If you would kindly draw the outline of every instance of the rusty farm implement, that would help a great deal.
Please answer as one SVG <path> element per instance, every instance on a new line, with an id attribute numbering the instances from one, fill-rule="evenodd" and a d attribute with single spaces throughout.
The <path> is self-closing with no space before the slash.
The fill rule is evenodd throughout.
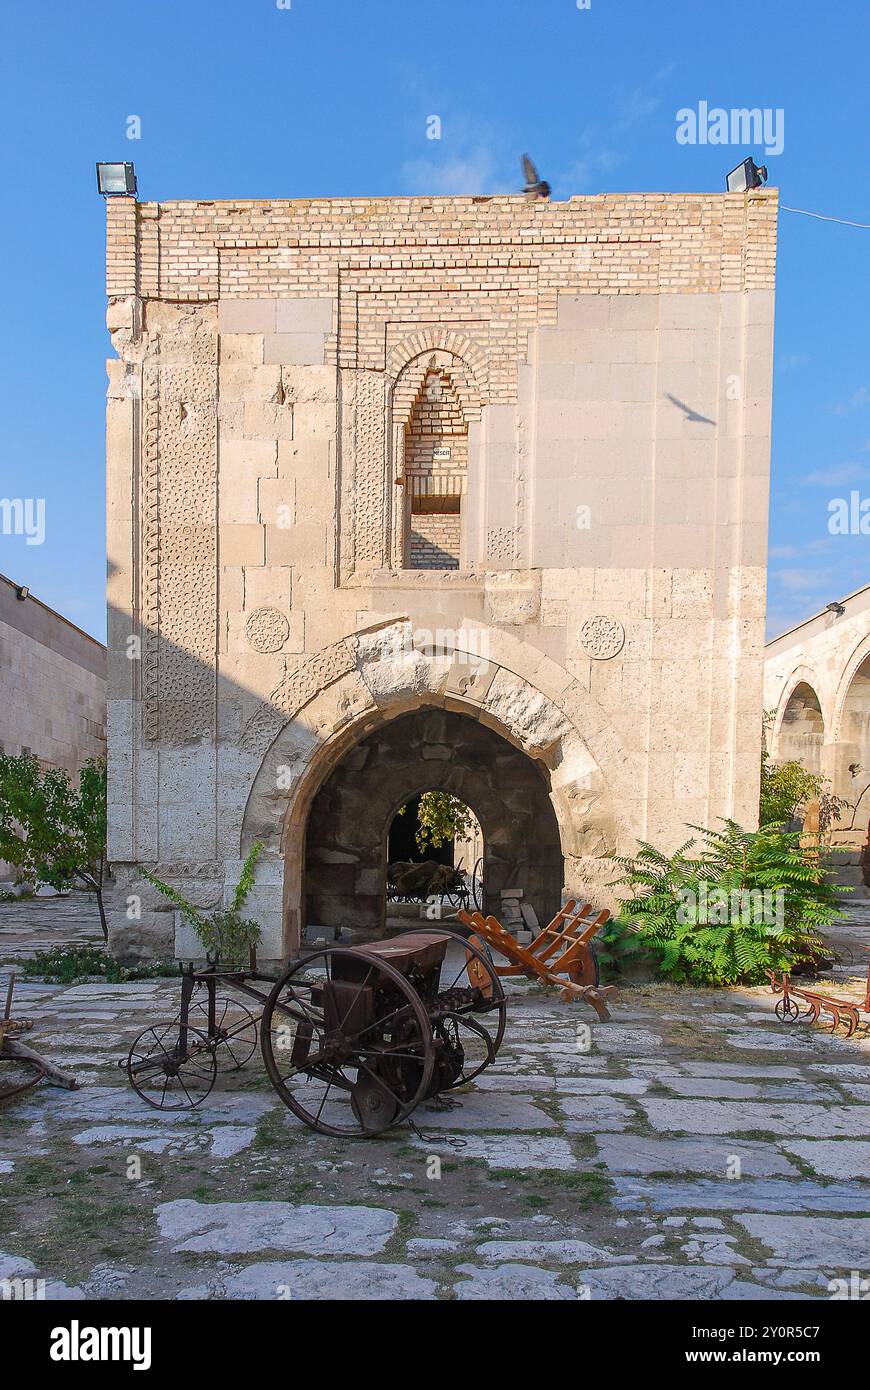
<path id="1" fill-rule="evenodd" d="M 0 1103 L 31 1088 L 44 1078 L 50 1083 L 69 1089 L 77 1089 L 78 1083 L 75 1077 L 51 1063 L 39 1053 L 21 1041 L 22 1037 L 34 1028 L 33 1020 L 25 1018 L 12 1018 L 12 1007 L 15 979 L 14 973 L 10 972 L 3 1015 L 0 1019 Z"/>
<path id="2" fill-rule="evenodd" d="M 812 1023 L 818 1022 L 824 1014 L 830 1019 L 830 1033 L 843 1026 L 847 1039 L 860 1027 L 868 1028 L 869 1024 L 862 1021 L 862 1014 L 870 1021 L 870 961 L 868 967 L 863 1000 L 852 1000 L 835 997 L 821 992 L 794 985 L 788 972 L 784 972 L 778 977 L 774 971 L 767 972 L 771 982 L 771 992 L 779 996 L 775 1008 L 776 1017 L 782 1022 L 794 1022 L 800 1019 Z M 870 947 L 864 947 L 869 953 Z"/>
<path id="3" fill-rule="evenodd" d="M 200 1105 L 210 1093 L 219 1070 L 237 1069 L 250 1059 L 259 1041 L 267 1074 L 281 1101 L 307 1125 L 327 1135 L 372 1136 L 409 1118 L 419 1103 L 474 1079 L 494 1061 L 505 1031 L 506 1011 L 504 987 L 486 952 L 445 928 L 433 928 L 366 945 L 319 949 L 296 960 L 279 978 L 257 971 L 253 954 L 250 970 L 227 970 L 217 963 L 183 973 L 180 1014 L 173 1020 L 147 1027 L 135 1040 L 124 1064 L 131 1084 L 142 1098 L 159 1110 L 182 1110 Z M 261 1010 L 255 1017 L 236 995 L 255 1000 Z"/>

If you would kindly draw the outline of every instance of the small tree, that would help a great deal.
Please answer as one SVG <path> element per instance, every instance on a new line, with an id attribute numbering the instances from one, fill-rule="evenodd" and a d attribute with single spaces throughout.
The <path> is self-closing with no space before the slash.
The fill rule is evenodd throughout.
<path id="1" fill-rule="evenodd" d="M 18 869 L 17 882 L 45 883 L 62 892 L 77 882 L 95 893 L 104 940 L 109 940 L 103 897 L 106 862 L 106 771 L 104 763 L 91 759 L 80 769 L 78 789 L 74 788 L 67 772 L 57 769 L 41 770 L 36 756 L 25 752 L 16 756 L 0 755 L 0 858 Z"/>
<path id="2" fill-rule="evenodd" d="M 432 790 L 421 795 L 418 805 L 418 826 L 416 832 L 416 840 L 421 851 L 425 851 L 430 845 L 439 849 L 445 841 L 456 839 L 466 839 L 472 831 L 472 815 L 465 803 L 446 791 Z"/>
<path id="3" fill-rule="evenodd" d="M 261 930 L 257 922 L 242 917 L 242 908 L 254 882 L 254 868 L 264 846 L 261 842 L 256 842 L 248 853 L 230 907 L 205 913 L 193 905 L 176 890 L 160 880 L 143 868 L 142 873 L 159 891 L 176 905 L 197 934 L 207 955 L 227 965 L 237 966 L 245 964 L 249 952 L 260 940 Z"/>
<path id="4" fill-rule="evenodd" d="M 760 826 L 782 825 L 792 821 L 799 808 L 822 796 L 823 780 L 820 775 L 809 772 L 795 759 L 780 764 L 772 763 L 767 744 L 767 736 L 775 714 L 772 709 L 763 715 L 763 739 L 762 743 L 759 819 Z"/>

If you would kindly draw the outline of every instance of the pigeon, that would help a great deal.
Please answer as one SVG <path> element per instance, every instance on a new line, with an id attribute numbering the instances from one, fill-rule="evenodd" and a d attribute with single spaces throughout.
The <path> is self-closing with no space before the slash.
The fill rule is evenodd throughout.
<path id="1" fill-rule="evenodd" d="M 526 183 L 523 191 L 528 198 L 549 198 L 551 191 L 550 184 L 541 179 L 536 168 L 528 155 L 524 154 L 522 158 L 522 164 Z"/>

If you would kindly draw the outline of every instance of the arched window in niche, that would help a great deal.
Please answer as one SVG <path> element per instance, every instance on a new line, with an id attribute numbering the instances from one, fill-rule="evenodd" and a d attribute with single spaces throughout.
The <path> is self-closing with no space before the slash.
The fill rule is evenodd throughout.
<path id="1" fill-rule="evenodd" d="M 462 537 L 462 506 L 466 488 L 468 453 L 468 425 L 448 367 L 437 365 L 434 356 L 427 369 L 405 427 L 404 449 L 405 521 L 405 566 L 415 569 L 459 569 Z"/>

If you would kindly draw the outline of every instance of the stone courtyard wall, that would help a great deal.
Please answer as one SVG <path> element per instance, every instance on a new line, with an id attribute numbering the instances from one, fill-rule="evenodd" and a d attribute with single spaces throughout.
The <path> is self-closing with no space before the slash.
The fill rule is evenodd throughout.
<path id="1" fill-rule="evenodd" d="M 122 890 L 113 930 L 119 950 L 149 951 L 173 946 L 173 921 L 137 873 L 144 863 L 207 904 L 229 892 L 252 835 L 267 841 L 253 900 L 273 956 L 286 954 L 303 926 L 304 822 L 319 787 L 358 740 L 401 711 L 438 705 L 483 721 L 546 769 L 562 844 L 565 889 L 607 899 L 608 854 L 647 838 L 668 849 L 684 838 L 684 825 L 730 814 L 750 825 L 756 816 L 766 547 L 776 195 L 610 195 L 555 204 L 510 197 L 141 204 L 125 197 L 108 200 L 108 321 L 117 357 L 108 363 L 111 850 Z M 407 569 L 406 440 L 421 385 L 432 371 L 447 379 L 462 418 L 464 485 L 457 569 Z M 124 896 L 142 900 L 141 917 L 127 915 Z"/>
<path id="2" fill-rule="evenodd" d="M 0 752 L 15 756 L 26 749 L 35 755 L 43 766 L 65 770 L 74 777 L 88 759 L 106 757 L 106 652 L 104 646 L 29 594 L 21 600 L 18 586 L 0 575 Z"/>
<path id="3" fill-rule="evenodd" d="M 865 586 L 836 604 L 768 642 L 765 653 L 764 708 L 773 714 L 767 742 L 774 761 L 794 760 L 826 779 L 827 789 L 847 803 L 831 837 L 840 847 L 851 846 L 857 851 L 870 840 L 870 586 Z M 867 875 L 861 868 L 859 852 L 839 862 L 855 869 L 855 873 L 839 875 L 865 890 Z"/>

